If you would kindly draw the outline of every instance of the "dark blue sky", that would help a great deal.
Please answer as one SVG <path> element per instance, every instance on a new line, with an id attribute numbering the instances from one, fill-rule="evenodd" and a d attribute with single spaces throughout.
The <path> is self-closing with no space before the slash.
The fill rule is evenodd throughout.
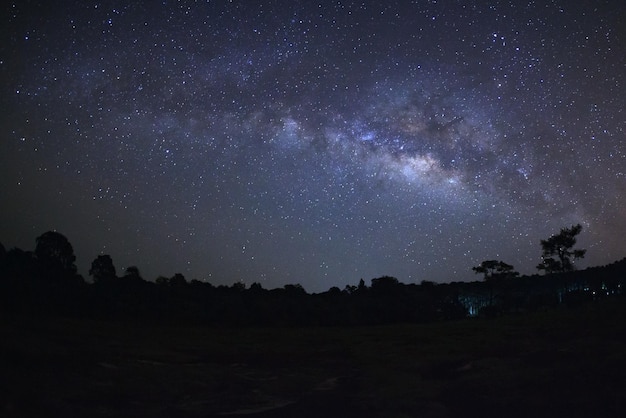
<path id="1" fill-rule="evenodd" d="M 314 292 L 390 274 L 405 282 L 475 280 L 471 267 L 486 259 L 502 259 L 524 273 L 534 273 L 541 251 L 539 240 L 577 222 L 584 226 L 579 245 L 589 251 L 580 266 L 603 264 L 626 256 L 623 237 L 626 233 L 626 53 L 625 8 L 622 1 L 477 2 L 437 1 L 348 2 L 344 1 L 73 2 L 20 1 L 3 7 L 0 53 L 1 98 L 0 177 L 0 243 L 33 250 L 35 237 L 48 230 L 59 230 L 73 243 L 83 275 L 97 254 L 111 254 L 118 271 L 136 264 L 146 279 L 182 272 L 187 278 L 222 284 L 259 282 L 269 288 L 295 282 Z"/>

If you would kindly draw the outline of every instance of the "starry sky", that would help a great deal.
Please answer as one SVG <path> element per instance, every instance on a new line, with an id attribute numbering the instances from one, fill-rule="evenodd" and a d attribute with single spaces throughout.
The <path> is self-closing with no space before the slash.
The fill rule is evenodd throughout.
<path id="1" fill-rule="evenodd" d="M 0 202 L 0 241 L 7 248 L 34 249 L 36 237 L 50 229 L 63 233 L 74 246 L 79 272 L 86 276 L 91 262 L 98 254 L 111 254 L 119 274 L 134 264 L 147 280 L 180 272 L 188 278 L 223 284 L 260 282 L 267 289 L 298 282 L 310 293 L 390 274 L 405 283 L 477 280 L 470 268 L 487 259 L 501 259 L 523 273 L 534 273 L 542 252 L 539 241 L 577 222 L 584 226 L 578 244 L 589 251 L 579 267 L 604 264 L 626 257 L 623 237 L 626 233 L 626 8 L 622 1 L 298 1 L 21 1 L 2 5 L 0 56 Z"/>

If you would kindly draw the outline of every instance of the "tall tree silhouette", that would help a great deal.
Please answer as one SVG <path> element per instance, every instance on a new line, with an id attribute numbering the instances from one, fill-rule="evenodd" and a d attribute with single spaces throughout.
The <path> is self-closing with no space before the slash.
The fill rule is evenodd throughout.
<path id="1" fill-rule="evenodd" d="M 494 282 L 503 279 L 516 277 L 520 274 L 514 270 L 513 266 L 498 260 L 485 260 L 479 265 L 472 268 L 475 273 L 484 275 L 484 280 L 488 283 L 489 289 L 489 306 L 493 308 L 494 302 Z"/>
<path id="2" fill-rule="evenodd" d="M 582 230 L 582 226 L 578 224 L 568 228 L 562 228 L 558 234 L 552 236 L 546 240 L 541 240 L 542 254 L 542 261 L 536 269 L 543 270 L 547 273 L 558 273 L 571 271 L 575 269 L 573 261 L 584 257 L 586 250 L 582 249 L 573 249 L 577 241 L 576 237 Z"/>
<path id="3" fill-rule="evenodd" d="M 117 278 L 115 266 L 113 264 L 112 258 L 108 255 L 99 255 L 92 263 L 89 271 L 89 275 L 92 276 L 95 283 L 101 282 Z"/>
<path id="4" fill-rule="evenodd" d="M 76 259 L 72 245 L 64 235 L 55 231 L 49 231 L 36 238 L 36 242 L 35 255 L 44 270 L 44 274 L 58 276 L 75 276 L 77 269 L 75 263 Z"/>

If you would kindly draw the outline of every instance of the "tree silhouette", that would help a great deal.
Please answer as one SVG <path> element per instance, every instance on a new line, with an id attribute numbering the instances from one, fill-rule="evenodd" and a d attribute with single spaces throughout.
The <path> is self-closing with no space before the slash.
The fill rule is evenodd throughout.
<path id="1" fill-rule="evenodd" d="M 170 279 L 164 276 L 158 276 L 155 281 L 156 284 L 162 286 L 179 287 L 183 287 L 188 284 L 186 279 L 183 274 L 179 273 L 175 273 Z"/>
<path id="2" fill-rule="evenodd" d="M 72 246 L 64 235 L 55 231 L 49 231 L 36 238 L 36 242 L 35 255 L 47 275 L 62 276 L 75 276 L 77 269 L 74 263 L 76 258 Z"/>
<path id="3" fill-rule="evenodd" d="M 94 283 L 103 282 L 103 281 L 112 280 L 116 278 L 116 270 L 113 264 L 112 259 L 109 255 L 99 255 L 92 263 L 89 271 L 89 275 L 93 277 Z"/>
<path id="4" fill-rule="evenodd" d="M 373 293 L 382 294 L 386 294 L 395 292 L 396 290 L 400 288 L 400 284 L 397 278 L 389 276 L 382 276 L 382 277 L 371 279 L 371 289 Z"/>
<path id="5" fill-rule="evenodd" d="M 481 262 L 481 264 L 472 268 L 473 271 L 478 274 L 482 273 L 484 276 L 484 280 L 487 282 L 491 281 L 495 279 L 510 278 L 515 277 L 520 274 L 514 270 L 513 266 L 501 261 L 495 260 L 488 260 Z"/>
<path id="6" fill-rule="evenodd" d="M 6 267 L 7 252 L 3 244 L 1 242 L 0 245 L 0 279 L 4 278 Z"/>
<path id="7" fill-rule="evenodd" d="M 261 284 L 257 282 L 254 282 L 250 285 L 249 290 L 250 292 L 255 293 L 262 293 L 264 290 Z"/>
<path id="8" fill-rule="evenodd" d="M 31 279 L 35 273 L 36 269 L 36 259 L 33 252 L 27 251 L 17 248 L 11 248 L 6 254 L 4 261 L 4 270 L 3 272 L 7 279 Z"/>
<path id="9" fill-rule="evenodd" d="M 231 289 L 235 291 L 240 292 L 245 291 L 246 287 L 245 283 L 240 281 L 237 281 L 232 284 Z"/>
<path id="10" fill-rule="evenodd" d="M 183 274 L 179 273 L 175 273 L 169 280 L 169 285 L 175 287 L 183 287 L 188 284 L 186 279 Z"/>
<path id="11" fill-rule="evenodd" d="M 160 286 L 167 286 L 169 285 L 169 281 L 170 279 L 164 276 L 160 275 L 155 279 L 155 283 Z"/>
<path id="12" fill-rule="evenodd" d="M 301 284 L 285 284 L 283 288 L 286 294 L 293 296 L 298 296 L 305 295 L 307 294 L 305 290 Z"/>
<path id="13" fill-rule="evenodd" d="M 558 234 L 552 236 L 546 240 L 541 240 L 542 252 L 542 261 L 536 269 L 543 270 L 547 273 L 558 273 L 571 271 L 575 269 L 573 260 L 584 257 L 586 250 L 582 249 L 572 249 L 576 243 L 576 237 L 582 230 L 582 226 L 578 224 L 568 228 L 562 228 Z"/>
<path id="14" fill-rule="evenodd" d="M 489 291 L 489 309 L 486 313 L 489 315 L 493 315 L 497 312 L 494 311 L 494 282 L 504 279 L 516 277 L 520 274 L 514 270 L 513 266 L 498 260 L 485 260 L 479 265 L 472 268 L 475 273 L 484 275 L 484 281 L 488 283 Z"/>
<path id="15" fill-rule="evenodd" d="M 138 267 L 134 266 L 130 266 L 126 268 L 124 278 L 127 282 L 142 282 L 144 278 L 142 278 L 139 270 Z"/>

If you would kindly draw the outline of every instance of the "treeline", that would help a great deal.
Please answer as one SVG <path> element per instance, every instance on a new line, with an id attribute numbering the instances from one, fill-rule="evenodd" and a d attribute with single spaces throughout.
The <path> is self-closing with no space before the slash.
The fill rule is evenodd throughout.
<path id="1" fill-rule="evenodd" d="M 197 280 L 188 281 L 180 274 L 149 281 L 143 279 L 138 268 L 130 266 L 122 275 L 118 275 L 110 256 L 102 255 L 93 260 L 90 271 L 94 283 L 88 283 L 77 273 L 73 248 L 64 236 L 56 232 L 48 232 L 37 238 L 35 251 L 26 251 L 16 248 L 7 251 L 0 243 L 0 309 L 6 312 L 29 314 L 57 314 L 106 319 L 135 319 L 161 323 L 174 322 L 200 323 L 210 325 L 271 326 L 301 325 L 324 326 L 370 325 L 404 322 L 427 322 L 462 318 L 475 315 L 489 316 L 540 309 L 562 303 L 571 306 L 623 294 L 626 278 L 626 259 L 607 266 L 549 274 L 541 276 L 490 275 L 482 282 L 457 282 L 442 284 L 424 281 L 420 284 L 405 284 L 390 276 L 372 279 L 369 286 L 362 280 L 356 285 L 350 285 L 342 289 L 335 287 L 319 294 L 309 294 L 298 284 L 287 285 L 282 288 L 267 290 L 257 282 L 248 287 L 239 282 L 229 286 L 217 286 Z"/>

